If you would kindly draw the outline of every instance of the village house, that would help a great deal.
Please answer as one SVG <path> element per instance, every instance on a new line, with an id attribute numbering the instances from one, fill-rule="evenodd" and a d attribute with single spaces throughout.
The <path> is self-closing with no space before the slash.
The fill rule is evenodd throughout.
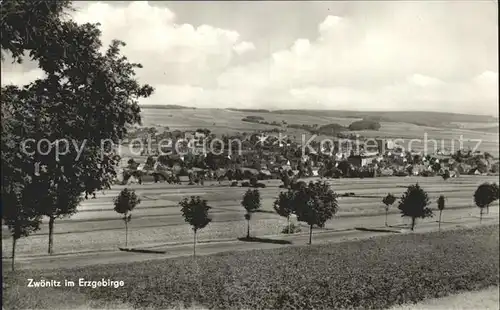
<path id="1" fill-rule="evenodd" d="M 355 167 L 362 167 L 367 166 L 373 163 L 373 161 L 377 159 L 378 156 L 375 154 L 369 154 L 365 155 L 354 155 L 347 157 L 347 161 Z"/>
<path id="2" fill-rule="evenodd" d="M 386 148 L 385 141 L 384 139 L 376 139 L 377 147 L 378 152 L 381 154 L 385 151 Z"/>
<path id="3" fill-rule="evenodd" d="M 417 176 L 422 173 L 422 172 L 426 170 L 426 166 L 422 164 L 416 164 L 411 167 L 413 167 L 412 170 L 412 174 L 416 176 Z"/>
<path id="4" fill-rule="evenodd" d="M 393 140 L 387 140 L 385 144 L 386 150 L 391 150 L 395 149 L 396 146 Z"/>

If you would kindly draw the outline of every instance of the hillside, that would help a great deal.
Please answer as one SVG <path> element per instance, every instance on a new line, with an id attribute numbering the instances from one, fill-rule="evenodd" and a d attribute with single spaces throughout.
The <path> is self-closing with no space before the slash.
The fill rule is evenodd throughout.
<path id="1" fill-rule="evenodd" d="M 163 109 L 172 110 L 177 109 L 216 110 L 220 112 L 228 112 L 251 113 L 254 115 L 267 114 L 266 119 L 273 120 L 277 117 L 283 116 L 287 118 L 293 115 L 305 116 L 315 118 L 323 118 L 362 119 L 369 119 L 381 122 L 395 122 L 408 123 L 422 126 L 441 127 L 464 128 L 461 123 L 471 123 L 489 124 L 483 127 L 492 127 L 498 124 L 499 120 L 498 118 L 486 115 L 478 115 L 440 112 L 414 111 L 357 111 L 335 110 L 307 110 L 309 109 L 293 110 L 241 109 L 236 108 L 216 109 L 196 109 L 198 108 L 179 105 L 141 105 L 141 109 Z"/>
<path id="2" fill-rule="evenodd" d="M 498 123 L 498 118 L 484 115 L 473 115 L 453 113 L 414 111 L 360 111 L 314 110 L 275 110 L 270 113 L 283 114 L 295 114 L 315 116 L 331 116 L 349 118 L 369 118 L 375 120 L 389 122 L 404 122 L 426 126 L 441 126 L 453 123 Z"/>
<path id="3" fill-rule="evenodd" d="M 143 126 L 167 126 L 172 130 L 194 130 L 198 128 L 207 128 L 217 135 L 262 130 L 284 129 L 287 136 L 300 141 L 304 133 L 306 141 L 311 137 L 311 133 L 295 125 L 323 126 L 333 124 L 337 124 L 346 128 L 354 122 L 364 118 L 375 119 L 382 119 L 380 130 L 347 131 L 366 137 L 371 137 L 411 139 L 424 139 L 425 134 L 431 139 L 444 141 L 444 147 L 449 147 L 453 138 L 456 147 L 461 136 L 464 141 L 464 147 L 474 148 L 478 140 L 482 141 L 479 150 L 487 151 L 493 154 L 498 154 L 498 130 L 491 129 L 498 125 L 498 120 L 492 117 L 485 116 L 426 112 L 375 112 L 298 110 L 266 112 L 232 110 L 224 109 L 161 109 L 142 106 L 142 118 Z M 280 127 L 267 124 L 241 121 L 249 116 L 263 120 L 267 123 L 280 123 Z M 414 123 L 423 121 L 433 124 L 426 125 Z M 412 147 L 419 148 L 416 142 Z"/>
<path id="4" fill-rule="evenodd" d="M 140 105 L 141 107 L 141 109 L 196 109 L 196 107 L 191 107 L 179 105 Z"/>

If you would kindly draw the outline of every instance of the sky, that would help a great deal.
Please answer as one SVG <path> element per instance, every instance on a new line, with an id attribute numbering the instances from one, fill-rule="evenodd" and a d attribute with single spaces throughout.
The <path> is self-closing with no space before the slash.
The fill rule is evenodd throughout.
<path id="1" fill-rule="evenodd" d="M 495 0 L 478 1 L 407 1 L 301 2 L 297 1 L 219 2 L 162 2 L 158 1 L 116 2 L 75 2 L 76 11 L 71 17 L 79 23 L 100 22 L 105 46 L 113 39 L 120 39 L 128 44 L 122 51 L 131 61 L 142 63 L 143 69 L 137 69 L 138 80 L 156 87 L 154 95 L 142 100 L 141 104 L 175 104 L 198 107 L 227 108 L 299 109 L 432 111 L 498 115 L 498 8 Z M 35 64 L 28 62 L 18 66 L 7 61 L 2 64 L 2 83 L 26 84 L 43 74 Z"/>

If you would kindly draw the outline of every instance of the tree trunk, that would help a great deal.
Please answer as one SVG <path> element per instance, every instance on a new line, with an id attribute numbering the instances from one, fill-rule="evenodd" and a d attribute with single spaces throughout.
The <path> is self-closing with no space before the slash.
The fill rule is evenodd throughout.
<path id="1" fill-rule="evenodd" d="M 413 216 L 411 222 L 411 230 L 414 231 L 415 224 L 416 220 Z"/>
<path id="2" fill-rule="evenodd" d="M 387 228 L 388 224 L 388 220 L 387 222 L 388 214 L 388 209 L 386 209 L 385 216 L 385 225 Z"/>
<path id="3" fill-rule="evenodd" d="M 486 208 L 486 214 L 489 214 L 489 205 L 487 205 Z"/>
<path id="4" fill-rule="evenodd" d="M 309 245 L 313 244 L 312 243 L 312 233 L 313 225 L 310 225 L 310 229 L 309 240 Z"/>
<path id="5" fill-rule="evenodd" d="M 249 239 L 250 237 L 250 219 L 247 219 L 247 234 L 246 238 Z"/>
<path id="6" fill-rule="evenodd" d="M 126 236 L 126 242 L 125 246 L 127 249 L 128 245 L 128 220 L 125 216 L 125 220 Z"/>
<path id="7" fill-rule="evenodd" d="M 52 255 L 53 253 L 53 231 L 55 219 L 55 217 L 51 216 L 49 218 L 49 239 L 48 250 L 48 254 Z"/>
<path id="8" fill-rule="evenodd" d="M 442 211 L 443 210 L 440 210 L 439 217 L 438 231 L 439 230 L 440 230 L 441 223 Z"/>
<path id="9" fill-rule="evenodd" d="M 480 208 L 480 223 L 482 223 L 483 208 Z"/>
<path id="10" fill-rule="evenodd" d="M 288 234 L 290 234 L 291 233 L 290 228 L 291 227 L 290 214 L 287 218 L 288 228 Z"/>
<path id="11" fill-rule="evenodd" d="M 194 230 L 194 240 L 193 253 L 193 257 L 197 256 L 196 255 L 196 230 Z"/>
<path id="12" fill-rule="evenodd" d="M 15 254 L 16 244 L 17 238 L 13 236 L 12 249 L 12 261 L 11 266 L 13 272 L 15 268 Z"/>

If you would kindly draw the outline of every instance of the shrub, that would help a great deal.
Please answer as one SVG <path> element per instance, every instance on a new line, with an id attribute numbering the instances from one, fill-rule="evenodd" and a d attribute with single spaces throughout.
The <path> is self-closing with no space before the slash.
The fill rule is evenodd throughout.
<path id="1" fill-rule="evenodd" d="M 257 120 L 262 121 L 260 120 L 265 120 L 265 118 L 261 116 L 258 116 L 250 115 L 245 117 L 250 120 Z"/>
<path id="2" fill-rule="evenodd" d="M 289 188 L 289 187 L 291 183 L 291 178 L 287 172 L 283 172 L 282 177 L 281 175 L 281 180 L 283 183 L 283 188 Z"/>
<path id="3" fill-rule="evenodd" d="M 259 123 L 266 123 L 264 117 L 259 116 L 255 116 L 249 115 L 251 116 L 247 116 L 244 118 L 242 118 L 242 121 L 246 122 Z"/>
<path id="4" fill-rule="evenodd" d="M 376 120 L 362 119 L 364 120 L 356 121 L 350 124 L 348 128 L 352 131 L 369 130 L 373 130 L 377 131 L 379 130 L 381 126 L 379 122 L 375 121 Z"/>
<path id="5" fill-rule="evenodd" d="M 293 182 L 291 185 L 291 189 L 295 190 L 299 190 L 307 187 L 307 186 L 306 182 L 302 181 L 297 181 L 299 182 Z"/>
<path id="6" fill-rule="evenodd" d="M 333 124 L 324 125 L 320 127 L 319 128 L 317 131 L 319 134 L 330 135 L 334 135 L 338 133 L 346 130 L 347 128 L 343 126 L 336 123 L 331 123 Z"/>
<path id="7" fill-rule="evenodd" d="M 435 173 L 427 170 L 425 170 L 421 172 L 420 175 L 421 176 L 426 177 L 430 177 L 435 176 Z"/>
<path id="8" fill-rule="evenodd" d="M 231 187 L 235 187 L 238 186 L 238 182 L 237 181 L 233 181 L 231 184 Z"/>
<path id="9" fill-rule="evenodd" d="M 283 217 L 287 217 L 287 226 L 291 226 L 290 220 L 290 216 L 295 213 L 295 193 L 293 190 L 289 190 L 285 192 L 280 192 L 277 199 L 274 202 L 273 207 L 277 214 Z"/>
<path id="10" fill-rule="evenodd" d="M 281 232 L 283 234 L 291 234 L 301 232 L 301 228 L 300 226 L 293 223 L 291 223 L 291 224 L 284 227 Z"/>

